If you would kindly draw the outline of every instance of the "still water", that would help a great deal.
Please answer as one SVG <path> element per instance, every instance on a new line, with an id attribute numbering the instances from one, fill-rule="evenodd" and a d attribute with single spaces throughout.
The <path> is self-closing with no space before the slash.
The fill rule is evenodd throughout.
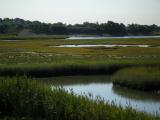
<path id="1" fill-rule="evenodd" d="M 151 93 L 142 92 L 114 87 L 110 79 L 110 76 L 67 76 L 63 77 L 59 77 L 45 78 L 41 79 L 44 80 L 49 83 L 52 87 L 55 86 L 63 86 L 64 89 L 70 92 L 73 91 L 75 94 L 80 95 L 92 94 L 92 99 L 96 99 L 97 97 L 101 97 L 102 100 L 103 98 L 106 102 L 110 103 L 114 102 L 116 105 L 120 105 L 124 107 L 129 106 L 130 106 L 138 111 L 141 111 L 146 112 L 153 115 L 160 115 L 160 95 Z"/>
<path id="2" fill-rule="evenodd" d="M 110 45 L 66 45 L 52 46 L 48 46 L 51 47 L 58 47 L 62 48 L 60 47 L 73 48 L 83 48 L 88 47 L 86 48 L 91 47 L 104 47 L 108 48 L 117 47 L 139 47 L 146 48 L 150 46 L 148 45 L 117 45 L 119 44 L 115 45 L 117 44 L 114 44 Z"/>
<path id="3" fill-rule="evenodd" d="M 131 38 L 160 38 L 160 36 L 127 36 L 113 37 L 115 36 L 111 37 L 101 37 L 97 36 L 93 37 L 81 37 L 77 36 L 73 36 L 65 39 L 68 40 L 88 40 L 101 39 L 115 39 L 124 38 L 124 39 Z"/>

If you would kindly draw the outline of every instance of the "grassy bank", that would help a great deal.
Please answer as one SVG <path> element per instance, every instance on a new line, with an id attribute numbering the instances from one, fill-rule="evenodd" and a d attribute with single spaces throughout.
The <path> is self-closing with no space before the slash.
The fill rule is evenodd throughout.
<path id="1" fill-rule="evenodd" d="M 133 60 L 127 61 L 129 60 L 124 61 L 112 60 L 100 61 L 96 61 L 88 62 L 90 61 L 81 60 L 63 61 L 63 60 L 56 63 L 53 62 L 49 63 L 36 63 L 18 64 L 7 64 L 9 65 L 4 64 L 0 65 L 0 76 L 10 76 L 23 75 L 33 77 L 49 77 L 56 76 L 75 75 L 111 75 L 115 73 L 121 69 L 129 67 L 141 66 L 146 67 L 151 67 L 160 66 L 156 61 L 154 62 L 144 61 L 141 63 L 138 62 L 140 61 Z"/>
<path id="2" fill-rule="evenodd" d="M 116 119 L 125 120 L 158 120 L 159 118 L 152 117 L 146 114 L 137 112 L 133 110 L 130 108 L 123 109 L 122 107 L 116 107 L 114 104 L 110 105 L 106 103 L 105 103 L 101 100 L 93 101 L 88 98 L 90 97 L 84 96 L 77 96 L 72 93 L 70 94 L 61 89 L 58 88 L 52 89 L 48 86 L 38 81 L 37 81 L 30 79 L 20 77 L 8 78 L 1 77 L 0 80 L 0 116 L 2 120 L 3 120 L 7 119 L 7 117 L 14 120 L 15 118 L 27 120 L 27 119 L 60 120 L 90 120 L 88 119 L 97 120 L 118 120 Z"/>
<path id="3" fill-rule="evenodd" d="M 157 92 L 160 91 L 160 68 L 158 67 L 132 67 L 134 68 L 129 68 L 123 69 L 119 71 L 114 75 L 112 79 L 113 79 L 114 86 L 115 85 L 117 85 L 122 87 L 126 87 L 128 88 L 141 90 L 146 91 L 153 91 Z"/>
<path id="4" fill-rule="evenodd" d="M 33 77 L 48 77 L 57 76 L 74 75 L 97 75 L 101 74 L 102 75 L 104 74 L 109 75 L 114 73 L 120 69 L 121 69 L 130 65 L 123 65 L 103 64 L 84 64 L 49 64 L 47 65 L 40 65 L 26 66 L 28 65 L 21 66 L 17 66 L 1 67 L 0 70 L 0 76 L 8 76 L 23 75 Z"/>

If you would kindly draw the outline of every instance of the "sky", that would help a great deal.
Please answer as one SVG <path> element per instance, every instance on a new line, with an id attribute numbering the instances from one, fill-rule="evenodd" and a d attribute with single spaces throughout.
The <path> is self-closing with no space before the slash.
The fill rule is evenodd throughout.
<path id="1" fill-rule="evenodd" d="M 7 18 L 5 17 L 12 18 L 20 18 L 33 21 L 36 20 L 43 22 L 49 23 L 62 22 L 67 24 L 71 24 L 82 23 L 86 21 L 90 22 L 94 22 L 104 23 L 110 20 L 111 21 L 117 22 L 119 23 L 130 24 L 134 23 L 139 24 L 149 24 L 147 25 L 155 24 L 160 25 L 160 0 L 0 0 L 0 18 Z"/>

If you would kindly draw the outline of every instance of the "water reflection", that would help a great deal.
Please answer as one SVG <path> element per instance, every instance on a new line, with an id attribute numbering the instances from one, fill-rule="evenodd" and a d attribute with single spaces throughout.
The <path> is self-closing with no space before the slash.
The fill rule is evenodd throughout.
<path id="1" fill-rule="evenodd" d="M 68 76 L 64 77 L 57 77 L 41 79 L 46 82 L 52 86 L 63 86 L 64 89 L 70 92 L 71 88 L 73 92 L 78 95 L 82 95 L 90 93 L 93 95 L 92 99 L 96 99 L 97 97 L 98 96 L 105 100 L 106 102 L 111 103 L 114 101 L 114 104 L 124 106 L 122 107 L 130 106 L 135 109 L 139 111 L 143 111 L 153 115 L 158 114 L 160 115 L 160 95 L 151 93 L 147 93 L 136 91 L 125 89 L 114 87 L 110 79 L 110 76 Z"/>
<path id="2" fill-rule="evenodd" d="M 85 85 L 95 83 L 99 83 L 103 84 L 107 83 L 111 83 L 111 76 L 101 75 L 93 75 L 95 76 L 91 75 L 87 75 L 89 76 L 66 76 L 58 77 L 42 78 L 38 78 L 50 84 L 57 85 L 55 86 L 63 85 L 61 86 L 74 85 Z"/>
<path id="3" fill-rule="evenodd" d="M 141 92 L 140 92 L 136 90 L 131 90 L 126 88 L 114 87 L 113 85 L 112 89 L 115 93 L 116 94 L 124 97 L 130 99 L 137 100 L 150 101 L 148 100 L 153 101 L 158 102 L 156 101 L 160 102 L 160 95 L 159 95 L 155 93 Z"/>

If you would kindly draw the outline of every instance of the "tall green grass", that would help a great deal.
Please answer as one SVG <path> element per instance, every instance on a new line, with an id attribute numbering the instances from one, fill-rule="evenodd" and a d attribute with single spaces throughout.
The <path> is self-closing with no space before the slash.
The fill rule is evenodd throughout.
<path id="1" fill-rule="evenodd" d="M 115 85 L 117 85 L 123 87 L 127 87 L 132 89 L 136 89 L 146 91 L 153 91 L 157 92 L 160 91 L 160 67 L 131 67 L 133 68 L 129 68 L 123 69 L 119 71 L 114 75 L 112 79 L 113 79 L 114 86 Z"/>
<path id="2" fill-rule="evenodd" d="M 19 119 L 23 118 L 22 119 L 26 120 L 28 117 L 28 119 L 39 120 L 43 119 L 44 120 L 90 120 L 118 120 L 116 119 L 123 120 L 159 120 L 159 118 L 153 117 L 148 115 L 144 113 L 140 113 L 130 108 L 123 109 L 122 107 L 116 107 L 114 104 L 110 105 L 109 104 L 104 102 L 103 100 L 99 99 L 95 101 L 90 100 L 88 96 L 78 96 L 73 93 L 73 92 L 69 94 L 67 92 L 60 88 L 55 88 L 53 89 L 45 84 L 41 83 L 41 82 L 30 79 L 20 77 L 8 78 L 1 77 L 0 80 L 0 118 L 3 120 L 9 118 L 12 120 Z"/>
<path id="3" fill-rule="evenodd" d="M 111 64 L 73 64 L 67 63 L 69 64 L 63 63 L 61 64 L 57 64 L 39 65 L 39 64 L 31 66 L 32 65 L 26 66 L 13 66 L 5 67 L 5 66 L 0 68 L 0 76 L 8 76 L 23 75 L 33 77 L 48 77 L 57 76 L 74 75 L 99 75 L 99 74 L 103 75 L 103 74 L 107 75 L 112 74 L 119 70 L 120 69 L 130 66 L 131 65 Z"/>

